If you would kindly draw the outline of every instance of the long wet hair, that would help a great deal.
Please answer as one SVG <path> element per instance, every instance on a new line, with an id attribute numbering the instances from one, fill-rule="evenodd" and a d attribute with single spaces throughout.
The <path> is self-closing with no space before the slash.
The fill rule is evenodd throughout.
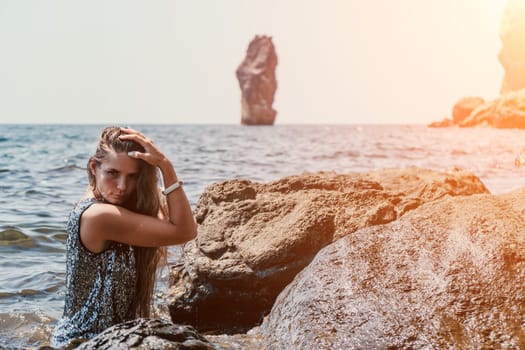
<path id="1" fill-rule="evenodd" d="M 157 268 L 166 263 L 167 247 L 141 247 L 133 246 L 137 275 L 134 301 L 131 306 L 130 315 L 134 317 L 149 317 L 152 304 L 152 300 L 156 277 Z M 167 209 L 166 203 L 160 192 L 158 172 L 156 168 L 142 160 L 138 160 L 139 164 L 139 171 L 135 193 L 121 206 L 131 211 L 150 216 L 162 218 L 166 217 Z M 108 153 L 112 151 L 118 153 L 134 151 L 145 152 L 144 148 L 134 141 L 118 139 L 122 133 L 120 127 L 108 127 L 103 130 L 95 153 L 88 161 L 89 190 L 96 199 L 103 199 L 97 188 L 95 176 L 90 171 L 90 163 L 94 162 L 98 167 L 108 157 Z"/>

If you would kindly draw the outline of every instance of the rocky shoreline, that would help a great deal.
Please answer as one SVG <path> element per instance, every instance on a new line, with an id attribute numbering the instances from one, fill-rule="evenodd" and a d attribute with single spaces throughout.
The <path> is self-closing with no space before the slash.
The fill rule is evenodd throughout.
<path id="1" fill-rule="evenodd" d="M 452 118 L 446 118 L 440 121 L 430 123 L 428 127 L 449 127 L 453 126 L 460 127 L 487 127 L 502 128 L 506 129 L 511 128 L 525 129 L 525 89 L 515 91 L 511 91 L 501 95 L 496 99 L 489 101 L 485 101 L 480 97 L 465 97 L 456 102 L 452 111 Z"/>
<path id="2" fill-rule="evenodd" d="M 199 238 L 186 246 L 180 263 L 172 268 L 168 305 L 173 323 L 155 320 L 141 320 L 113 327 L 82 346 L 86 348 L 108 349 L 113 347 L 147 349 L 156 338 L 155 349 L 269 349 L 448 348 L 452 349 L 505 347 L 514 348 L 525 346 L 525 334 L 521 326 L 525 320 L 525 296 L 520 292 L 525 285 L 525 219 L 525 189 L 498 196 L 492 195 L 475 175 L 459 169 L 442 172 L 410 167 L 403 169 L 386 169 L 368 173 L 340 174 L 325 172 L 292 176 L 268 183 L 234 180 L 213 184 L 204 191 L 195 208 L 199 229 Z"/>

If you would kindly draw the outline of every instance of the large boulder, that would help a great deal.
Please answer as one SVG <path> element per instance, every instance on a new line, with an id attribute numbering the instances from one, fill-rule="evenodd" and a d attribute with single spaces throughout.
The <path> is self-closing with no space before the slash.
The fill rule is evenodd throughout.
<path id="1" fill-rule="evenodd" d="M 444 127 L 448 127 L 461 125 L 465 119 L 469 117 L 471 113 L 479 107 L 485 104 L 485 100 L 480 97 L 464 97 L 456 102 L 453 107 L 452 112 L 452 119 L 446 118 L 440 121 L 430 123 L 428 126 L 437 128 Z"/>
<path id="2" fill-rule="evenodd" d="M 484 99 L 480 97 L 465 97 L 456 102 L 453 108 L 452 114 L 454 123 L 459 124 L 473 112 L 476 108 L 485 103 Z"/>
<path id="3" fill-rule="evenodd" d="M 299 271 L 309 264 L 320 249 L 337 239 L 364 227 L 388 223 L 395 220 L 424 203 L 445 197 L 488 192 L 482 182 L 472 174 L 458 169 L 445 173 L 417 168 L 406 168 L 351 174 L 319 173 L 288 177 L 265 184 L 242 180 L 226 181 L 209 186 L 199 199 L 195 211 L 199 233 L 196 240 L 186 245 L 181 262 L 172 268 L 169 294 L 171 300 L 168 306 L 173 322 L 193 324 L 200 331 L 218 330 L 224 332 L 242 331 L 260 323 L 273 304 L 277 296 Z"/>
<path id="4" fill-rule="evenodd" d="M 271 37 L 265 36 L 256 36 L 250 43 L 245 58 L 236 71 L 236 75 L 238 80 L 241 91 L 241 106 L 242 112 L 241 119 L 241 123 L 245 125 L 273 125 L 276 117 L 276 112 L 273 108 L 274 95 L 277 88 L 277 82 L 275 72 L 277 64 L 277 56 Z"/>
<path id="5" fill-rule="evenodd" d="M 512 349 L 525 348 L 525 254 L 525 191 L 521 190 L 504 196 L 478 195 L 467 197 L 449 197 L 437 202 L 427 203 L 390 224 L 365 228 L 343 238 L 323 249 L 316 257 L 279 296 L 259 330 L 267 339 L 267 349 L 498 349 Z"/>

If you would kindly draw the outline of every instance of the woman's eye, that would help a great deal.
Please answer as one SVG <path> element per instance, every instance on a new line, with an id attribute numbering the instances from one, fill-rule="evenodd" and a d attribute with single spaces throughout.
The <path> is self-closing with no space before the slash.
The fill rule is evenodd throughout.
<path id="1" fill-rule="evenodd" d="M 115 176 L 119 173 L 118 172 L 114 170 L 110 170 L 106 172 L 108 173 L 106 174 L 109 174 L 111 176 Z"/>

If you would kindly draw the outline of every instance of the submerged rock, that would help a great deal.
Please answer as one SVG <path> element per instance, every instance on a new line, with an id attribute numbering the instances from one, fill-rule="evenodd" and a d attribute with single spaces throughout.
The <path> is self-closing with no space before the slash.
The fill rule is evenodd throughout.
<path id="1" fill-rule="evenodd" d="M 354 174 L 319 173 L 288 177 L 265 184 L 241 180 L 225 181 L 208 187 L 199 200 L 195 210 L 199 234 L 196 240 L 186 245 L 182 262 L 172 268 L 169 311 L 173 322 L 193 324 L 199 331 L 218 330 L 224 332 L 243 331 L 260 323 L 278 295 L 297 273 L 307 266 L 320 249 L 337 239 L 364 227 L 388 223 L 395 220 L 424 203 L 445 197 L 488 192 L 480 180 L 472 174 L 458 169 L 445 173 L 416 168 L 406 168 Z"/>
<path id="2" fill-rule="evenodd" d="M 281 294 L 259 330 L 267 338 L 267 349 L 435 349 L 516 349 L 525 347 L 525 293 L 525 218 L 525 191 L 521 190 L 504 196 L 480 195 L 465 197 L 446 198 L 440 201 L 425 204 L 390 224 L 365 228 L 343 238 L 323 249 Z"/>
<path id="3" fill-rule="evenodd" d="M 215 349 L 204 337 L 200 335 L 190 326 L 177 325 L 167 321 L 152 319 L 138 319 L 119 324 L 109 328 L 94 338 L 80 345 L 76 349 L 81 350 L 96 349 L 100 350 L 121 349 L 139 349 L 147 350 L 151 349 L 160 350 L 213 350 Z"/>
<path id="4" fill-rule="evenodd" d="M 276 114 L 277 113 L 272 107 L 277 86 L 275 71 L 277 64 L 277 57 L 271 37 L 265 36 L 256 36 L 250 43 L 244 60 L 237 69 L 236 74 L 241 91 L 241 104 L 242 112 L 241 123 L 245 125 L 274 125 Z"/>

